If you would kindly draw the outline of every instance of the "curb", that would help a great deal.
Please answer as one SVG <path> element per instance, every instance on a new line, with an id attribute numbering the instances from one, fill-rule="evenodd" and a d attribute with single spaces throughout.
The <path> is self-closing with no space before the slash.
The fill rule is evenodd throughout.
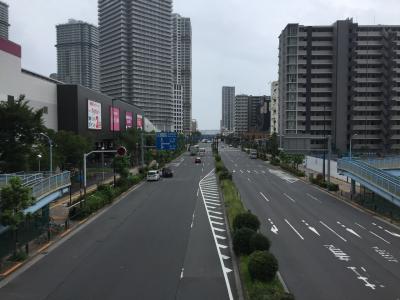
<path id="1" fill-rule="evenodd" d="M 22 273 L 25 271 L 42 258 L 38 256 L 47 253 L 43 252 L 51 247 L 53 248 L 49 251 L 53 250 L 67 240 L 70 234 L 78 233 L 80 229 L 82 229 L 117 204 L 131 192 L 141 187 L 145 183 L 143 181 L 133 186 L 123 193 L 116 198 L 113 202 L 97 211 L 91 215 L 84 219 L 80 221 L 75 225 L 57 236 L 54 240 L 47 243 L 39 249 L 27 259 L 25 261 L 17 263 L 17 264 L 0 274 L 0 289 L 7 284 L 12 280 L 12 277 L 9 281 L 5 282 L 5 280 L 15 273 L 18 269 Z M 19 269 L 22 267 L 27 267 L 24 269 Z M 20 274 L 16 274 L 15 278 L 16 277 Z"/>

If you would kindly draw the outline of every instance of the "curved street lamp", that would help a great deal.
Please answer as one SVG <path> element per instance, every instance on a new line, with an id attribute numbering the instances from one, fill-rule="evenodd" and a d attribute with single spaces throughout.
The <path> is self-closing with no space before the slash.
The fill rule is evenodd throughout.
<path id="1" fill-rule="evenodd" d="M 51 138 L 47 135 L 43 133 L 41 133 L 39 134 L 47 138 L 49 143 L 49 152 L 50 168 L 50 172 L 51 174 L 53 170 L 52 161 L 52 150 L 53 144 Z"/>

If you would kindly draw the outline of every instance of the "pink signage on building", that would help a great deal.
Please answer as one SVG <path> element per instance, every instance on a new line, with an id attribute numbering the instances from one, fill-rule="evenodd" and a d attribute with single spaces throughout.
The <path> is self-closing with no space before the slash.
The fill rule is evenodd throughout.
<path id="1" fill-rule="evenodd" d="M 126 129 L 132 128 L 133 124 L 133 113 L 131 112 L 126 112 L 126 117 L 125 115 L 126 119 L 125 119 L 126 121 Z"/>
<path id="2" fill-rule="evenodd" d="M 111 131 L 120 131 L 120 109 L 115 107 L 110 107 L 110 125 Z"/>

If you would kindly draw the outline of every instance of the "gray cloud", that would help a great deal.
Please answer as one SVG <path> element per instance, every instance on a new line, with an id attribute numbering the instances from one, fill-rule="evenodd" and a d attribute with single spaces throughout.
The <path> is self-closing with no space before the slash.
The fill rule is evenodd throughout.
<path id="1" fill-rule="evenodd" d="M 306 0 L 302 1 L 288 0 L 273 1 L 269 0 L 174 0 L 174 11 L 191 18 L 193 30 L 193 117 L 198 119 L 200 129 L 218 129 L 221 115 L 221 85 L 235 85 L 237 93 L 260 94 L 269 94 L 269 82 L 277 79 L 278 49 L 278 36 L 287 23 L 299 23 L 307 25 L 330 24 L 336 20 L 351 17 L 360 24 L 400 24 L 400 2 L 396 0 Z M 45 75 L 56 72 L 55 25 L 66 21 L 70 18 L 81 19 L 97 25 L 97 0 L 5 0 L 10 6 L 10 39 L 23 45 L 23 67 Z"/>

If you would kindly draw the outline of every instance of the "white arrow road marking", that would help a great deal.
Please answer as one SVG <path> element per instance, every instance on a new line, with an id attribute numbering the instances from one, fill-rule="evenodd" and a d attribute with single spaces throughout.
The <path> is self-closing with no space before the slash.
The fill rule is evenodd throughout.
<path id="1" fill-rule="evenodd" d="M 296 202 L 293 198 L 288 195 L 289 194 L 284 193 L 283 195 L 285 196 L 294 203 Z"/>
<path id="2" fill-rule="evenodd" d="M 270 230 L 275 234 L 278 235 L 278 228 L 274 225 L 273 221 L 269 218 L 268 220 L 269 222 L 272 226 Z"/>
<path id="3" fill-rule="evenodd" d="M 303 240 L 304 240 L 303 236 L 290 224 L 288 220 L 285 219 L 285 221 L 297 235 Z"/>
<path id="4" fill-rule="evenodd" d="M 337 236 L 345 242 L 347 242 L 347 240 L 345 239 L 337 233 L 327 225 L 323 222 L 321 220 L 320 222 L 321 224 Z"/>
<path id="5" fill-rule="evenodd" d="M 232 270 L 226 267 L 224 267 L 224 271 L 225 273 L 229 273 L 233 271 Z"/>
<path id="6" fill-rule="evenodd" d="M 346 228 L 346 232 L 347 231 L 351 233 L 361 239 L 362 237 L 358 234 L 352 229 L 348 228 Z"/>
<path id="7" fill-rule="evenodd" d="M 261 192 L 260 191 L 260 195 L 268 202 L 271 201 Z"/>
<path id="8" fill-rule="evenodd" d="M 183 278 L 184 268 L 182 268 L 181 271 L 180 278 L 182 279 Z"/>
<path id="9" fill-rule="evenodd" d="M 393 236 L 398 237 L 400 237 L 400 234 L 399 234 L 386 230 L 387 229 L 383 230 Z"/>
<path id="10" fill-rule="evenodd" d="M 310 230 L 316 234 L 316 235 L 320 236 L 320 235 L 316 229 L 314 227 L 310 226 L 309 225 L 306 221 L 305 223 L 305 220 L 302 220 L 302 221 L 308 228 Z"/>
<path id="11" fill-rule="evenodd" d="M 230 257 L 225 255 L 221 255 L 221 257 L 225 260 L 230 259 Z"/>
<path id="12" fill-rule="evenodd" d="M 358 272 L 356 267 L 346 267 L 351 270 L 357 275 L 357 279 L 358 279 L 364 282 L 366 287 L 368 287 L 374 290 L 375 290 L 376 286 L 376 285 L 369 282 L 367 277 L 363 276 Z"/>
<path id="13" fill-rule="evenodd" d="M 375 233 L 371 231 L 369 231 L 370 233 L 382 240 L 386 243 L 388 244 L 392 244 L 390 242 L 381 237 Z"/>

